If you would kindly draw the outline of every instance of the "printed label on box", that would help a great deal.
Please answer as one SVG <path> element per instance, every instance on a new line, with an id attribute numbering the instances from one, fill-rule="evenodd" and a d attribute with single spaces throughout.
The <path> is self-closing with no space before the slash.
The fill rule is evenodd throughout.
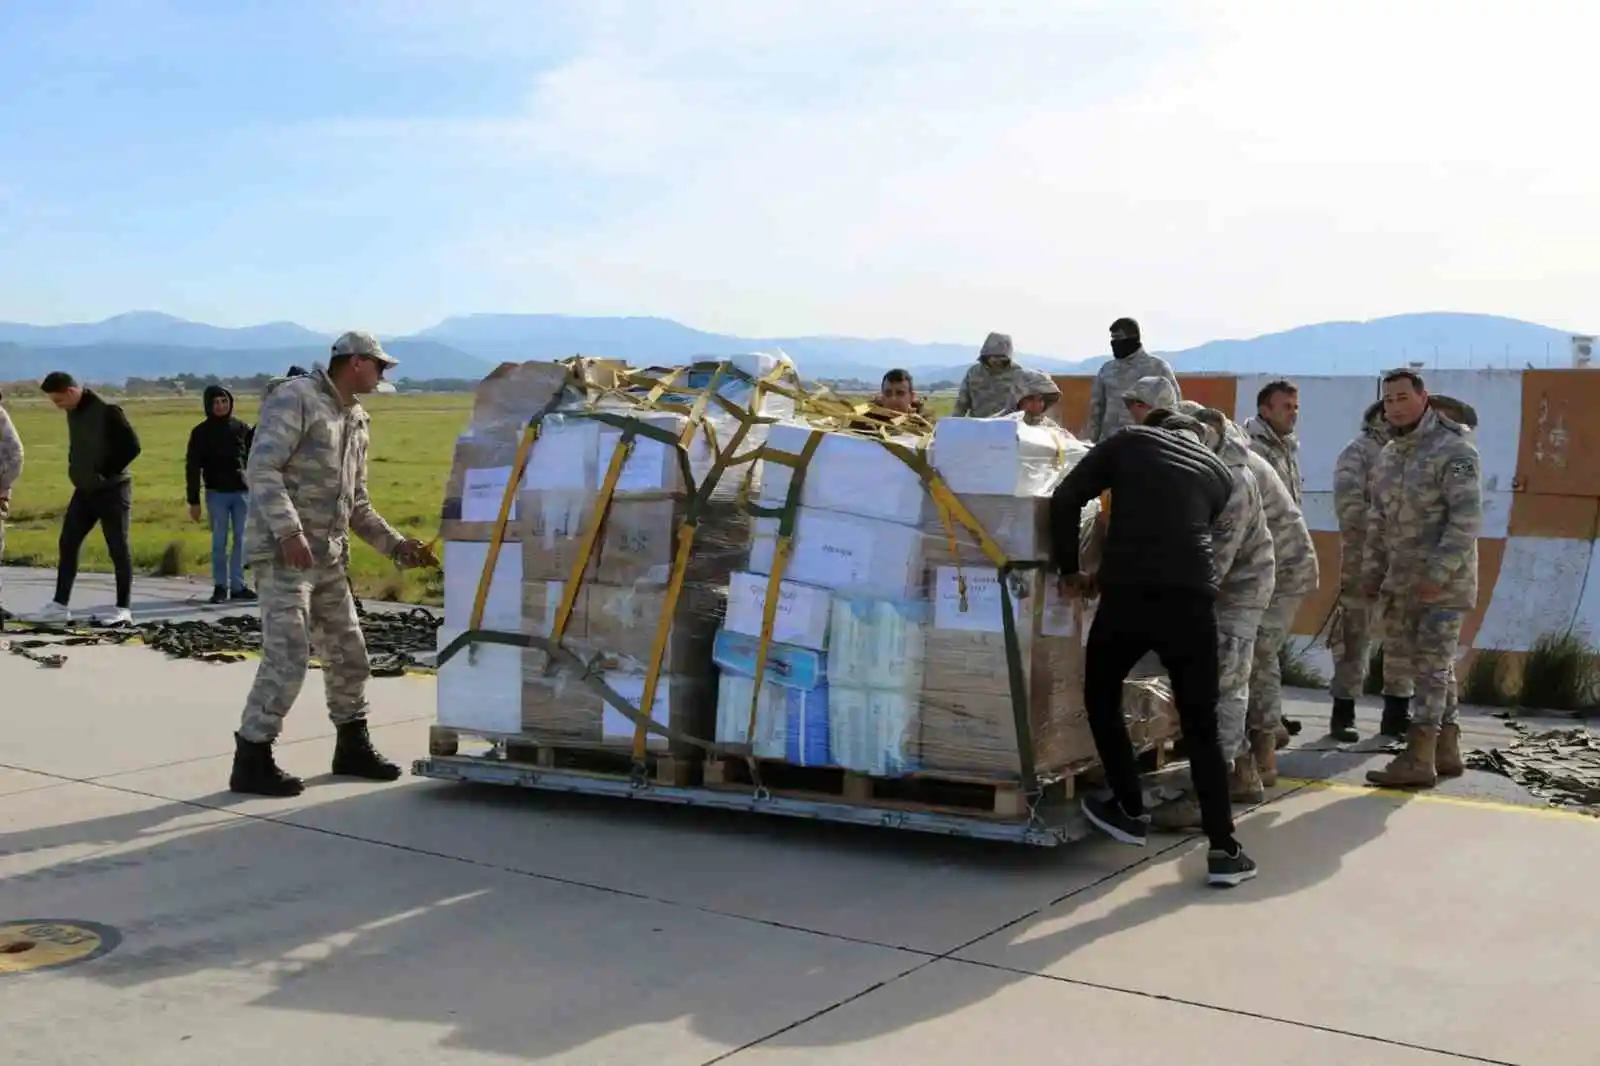
<path id="1" fill-rule="evenodd" d="M 508 467 L 469 469 L 465 474 L 462 493 L 461 522 L 497 522 L 506 490 L 511 478 L 512 468 Z M 515 499 L 513 499 L 508 520 L 515 520 L 517 512 Z"/>

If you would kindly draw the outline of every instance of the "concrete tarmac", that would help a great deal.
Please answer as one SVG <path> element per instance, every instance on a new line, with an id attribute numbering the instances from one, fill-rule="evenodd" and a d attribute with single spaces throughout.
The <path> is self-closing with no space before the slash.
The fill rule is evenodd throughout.
<path id="1" fill-rule="evenodd" d="M 1596 1060 L 1593 886 L 1600 881 L 1600 822 L 1547 807 L 1506 780 L 1475 772 L 1428 795 L 1397 796 L 1361 787 L 1361 773 L 1383 755 L 1314 750 L 1326 724 L 1326 696 L 1296 692 L 1287 710 L 1308 724 L 1282 765 L 1290 781 L 1240 821 L 1240 837 L 1263 868 L 1258 880 L 1229 892 L 1202 886 L 1204 845 L 1190 837 L 1156 837 L 1141 851 L 1097 840 L 1049 850 L 416 780 L 378 786 L 327 777 L 333 737 L 315 672 L 288 722 L 279 758 L 311 783 L 295 800 L 246 799 L 225 792 L 234 729 L 255 665 L 177 662 L 140 646 L 80 646 L 55 670 L 0 652 L 0 1060 L 10 1065 L 424 1064 L 975 1064 L 1014 1055 L 1032 1062 L 1207 1066 L 1433 1066 L 1469 1062 L 1591 1066 Z M 423 756 L 435 699 L 431 679 L 411 677 L 372 683 L 374 739 L 397 762 Z M 139 581 L 136 613 L 200 614 L 208 588 Z M 44 597 L 46 574 L 5 571 L 8 606 Z M 1503 744 L 1510 734 L 1484 711 L 1466 720 L 1467 746 Z M 83 604 L 96 604 L 98 578 L 85 575 Z M 1361 711 L 1370 734 L 1378 708 Z"/>

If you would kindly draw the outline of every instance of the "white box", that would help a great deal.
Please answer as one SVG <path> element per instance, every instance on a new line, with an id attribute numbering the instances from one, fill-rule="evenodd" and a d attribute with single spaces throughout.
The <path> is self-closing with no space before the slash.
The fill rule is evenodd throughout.
<path id="1" fill-rule="evenodd" d="M 478 588 L 488 557 L 489 544 L 484 542 L 446 541 L 443 551 L 443 574 L 444 626 L 461 631 L 469 626 Z M 480 628 L 510 632 L 523 632 L 522 607 L 523 549 L 519 543 L 503 543 L 492 577 Z"/>
<path id="2" fill-rule="evenodd" d="M 947 418 L 936 423 L 930 454 L 931 464 L 955 494 L 1032 496 L 1049 495 L 1068 471 L 1087 450 L 1085 445 L 1063 432 L 1044 426 L 1030 426 L 1016 418 Z"/>
<path id="3" fill-rule="evenodd" d="M 923 488 L 921 480 L 907 465 L 875 440 L 838 433 L 825 433 L 808 463 L 800 502 L 801 506 L 850 514 L 913 526 L 921 522 Z M 814 430 L 808 424 L 780 423 L 769 428 L 765 450 L 799 456 Z M 759 499 L 765 506 L 780 506 L 785 502 L 795 469 L 777 462 L 767 462 Z M 912 437 L 894 437 L 897 442 L 911 448 L 917 442 Z"/>
<path id="4" fill-rule="evenodd" d="M 592 495 L 595 485 L 600 424 L 590 418 L 552 414 L 543 421 L 539 437 L 530 448 L 522 489 L 549 492 L 567 492 Z"/>
<path id="5" fill-rule="evenodd" d="M 438 668 L 436 680 L 436 718 L 439 725 L 475 732 L 515 734 L 521 732 L 522 649 L 503 645 L 482 644 L 462 650 Z M 441 626 L 438 632 L 438 649 L 442 650 L 465 629 Z"/>
<path id="6" fill-rule="evenodd" d="M 884 777 L 900 776 L 910 769 L 918 735 L 917 731 L 919 703 L 916 693 L 908 693 L 829 687 L 830 746 L 833 763 L 849 770 Z"/>
<path id="7" fill-rule="evenodd" d="M 615 495 L 620 496 L 689 492 L 699 487 L 715 462 L 716 454 L 704 430 L 696 430 L 687 448 L 691 473 L 695 481 L 693 486 L 685 485 L 677 449 L 650 436 L 634 435 L 632 452 L 622 467 L 615 489 Z M 601 488 L 624 431 L 610 423 L 599 423 L 596 475 L 592 488 Z M 628 412 L 624 409 L 618 414 L 627 414 L 645 424 L 680 437 L 690 422 L 686 416 L 669 412 Z M 744 475 L 743 467 L 723 475 L 729 477 Z"/>
<path id="8" fill-rule="evenodd" d="M 828 591 L 785 580 L 780 582 L 778 603 L 771 637 L 772 641 L 819 651 L 826 651 L 832 597 Z M 731 632 L 757 637 L 761 635 L 769 577 L 736 571 L 731 576 L 724 626 Z"/>
<path id="9" fill-rule="evenodd" d="M 923 581 L 922 558 L 922 535 L 919 529 L 885 521 L 801 507 L 798 511 L 790 557 L 783 578 L 800 583 L 882 599 L 912 599 L 920 593 Z M 762 517 L 753 522 L 749 569 L 754 574 L 770 575 L 777 543 L 778 519 Z"/>
<path id="10" fill-rule="evenodd" d="M 939 630 L 982 633 L 1004 633 L 1004 604 L 998 571 L 982 568 L 937 567 L 934 573 L 933 604 L 933 627 Z M 1026 593 L 1026 582 L 1014 582 L 1011 591 L 1012 617 L 1020 635 L 1027 636 L 1031 627 L 1031 613 L 1028 602 L 1022 594 Z M 966 610 L 962 609 L 961 582 L 964 578 L 966 589 Z"/>
<path id="11" fill-rule="evenodd" d="M 602 675 L 604 683 L 632 707 L 642 711 L 645 678 L 641 675 L 612 672 L 608 671 Z M 602 705 L 602 739 L 609 740 L 634 737 L 637 724 L 607 702 Z M 660 726 L 670 727 L 671 692 L 671 676 L 663 674 L 659 679 L 649 717 Z M 661 733 L 647 732 L 647 744 L 663 745 L 668 741 Z"/>

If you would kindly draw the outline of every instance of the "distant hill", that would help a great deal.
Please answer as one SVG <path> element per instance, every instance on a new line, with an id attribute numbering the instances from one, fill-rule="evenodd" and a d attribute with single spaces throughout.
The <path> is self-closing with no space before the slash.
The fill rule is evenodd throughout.
<path id="1" fill-rule="evenodd" d="M 874 381 L 889 367 L 908 367 L 920 382 L 958 379 L 972 364 L 982 336 L 955 343 L 915 343 L 903 340 L 821 336 L 750 338 L 704 332 L 668 319 L 649 317 L 582 317 L 542 314 L 476 314 L 452 317 L 411 336 L 383 339 L 402 362 L 398 378 L 479 378 L 499 361 L 559 358 L 579 353 L 625 359 L 633 364 L 672 363 L 694 357 L 782 349 L 808 378 Z M 1440 367 L 1569 365 L 1569 331 L 1503 317 L 1446 312 L 1401 315 L 1364 322 L 1327 322 L 1248 339 L 1214 341 L 1188 350 L 1161 351 L 1179 370 L 1296 375 L 1372 373 L 1413 360 Z M 48 326 L 0 323 L 0 380 L 33 379 L 59 367 L 92 381 L 120 382 L 129 377 L 161 377 L 179 373 L 248 375 L 325 361 L 331 337 L 287 321 L 239 328 L 214 327 L 154 312 L 132 312 L 97 323 Z M 1054 373 L 1093 373 L 1107 355 L 1071 359 L 1023 352 L 1018 361 Z"/>

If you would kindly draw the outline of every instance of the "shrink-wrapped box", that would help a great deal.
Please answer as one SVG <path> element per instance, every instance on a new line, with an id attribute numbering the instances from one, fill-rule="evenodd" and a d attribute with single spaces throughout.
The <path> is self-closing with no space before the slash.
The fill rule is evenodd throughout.
<path id="1" fill-rule="evenodd" d="M 1064 431 L 1045 425 L 1029 425 L 1016 416 L 984 419 L 964 418 L 943 419 L 935 426 L 930 453 L 931 464 L 951 490 L 958 494 L 1030 496 L 1047 495 L 1086 452 L 1088 447 Z"/>

